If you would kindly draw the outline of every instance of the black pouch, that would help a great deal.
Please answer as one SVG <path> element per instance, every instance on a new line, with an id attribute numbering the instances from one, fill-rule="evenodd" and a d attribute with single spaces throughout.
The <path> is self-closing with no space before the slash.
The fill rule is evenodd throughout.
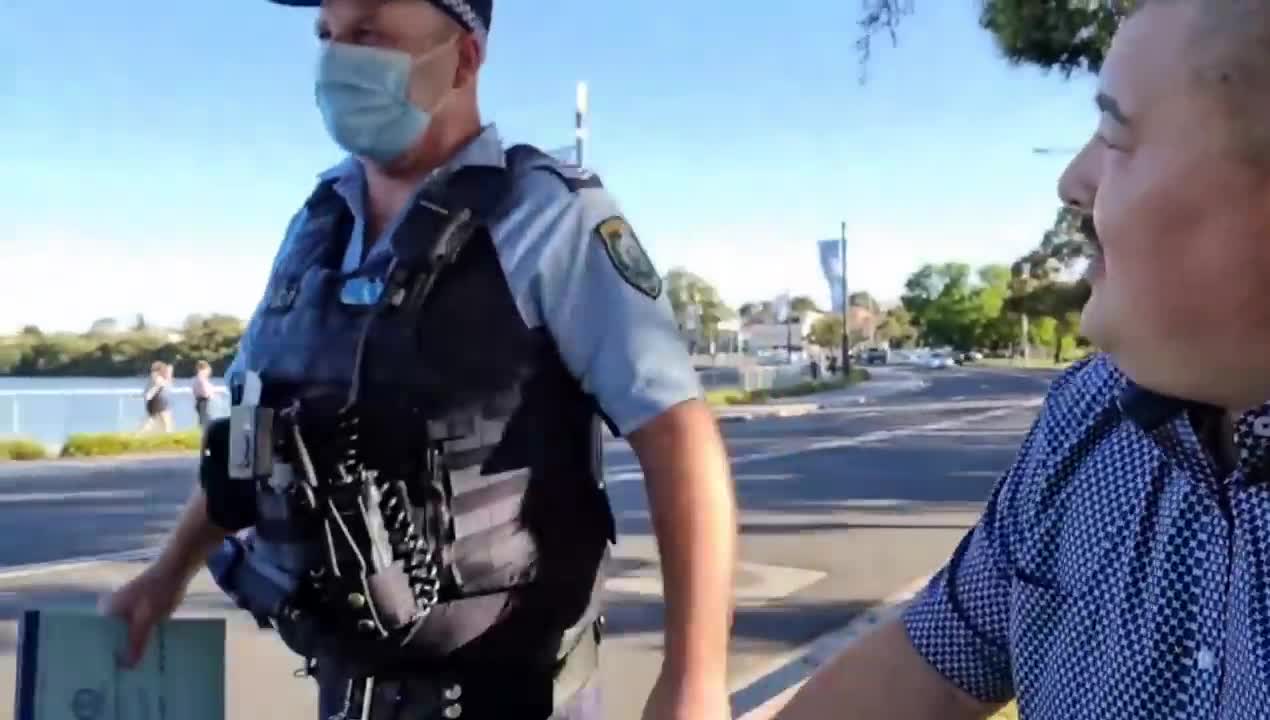
<path id="1" fill-rule="evenodd" d="M 229 470 L 230 418 L 220 418 L 210 422 L 204 431 L 199 471 L 199 480 L 207 498 L 209 520 L 226 531 L 235 532 L 252 526 L 257 522 L 256 483 L 254 478 L 232 478 Z"/>

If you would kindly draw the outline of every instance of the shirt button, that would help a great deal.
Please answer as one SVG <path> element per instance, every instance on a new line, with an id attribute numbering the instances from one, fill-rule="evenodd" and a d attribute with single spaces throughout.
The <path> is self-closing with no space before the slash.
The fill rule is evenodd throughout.
<path id="1" fill-rule="evenodd" d="M 1253 424 L 1253 431 L 1255 435 L 1264 438 L 1270 438 L 1270 416 L 1257 417 Z"/>
<path id="2" fill-rule="evenodd" d="M 1207 671 L 1212 670 L 1216 664 L 1216 658 L 1214 652 L 1207 648 L 1202 648 L 1197 655 L 1197 664 L 1200 670 Z"/>

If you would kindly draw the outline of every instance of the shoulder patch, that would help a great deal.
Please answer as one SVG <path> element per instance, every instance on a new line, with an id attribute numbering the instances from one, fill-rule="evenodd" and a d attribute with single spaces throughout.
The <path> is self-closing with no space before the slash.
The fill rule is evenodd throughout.
<path id="1" fill-rule="evenodd" d="M 628 222 L 622 216 L 612 216 L 598 223 L 594 231 L 620 276 L 630 285 L 645 295 L 655 300 L 662 294 L 662 280 Z"/>

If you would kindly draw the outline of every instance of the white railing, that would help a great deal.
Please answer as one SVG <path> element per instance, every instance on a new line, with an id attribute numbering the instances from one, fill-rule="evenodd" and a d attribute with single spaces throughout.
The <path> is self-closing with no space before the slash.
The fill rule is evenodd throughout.
<path id="1" fill-rule="evenodd" d="M 70 434 L 72 426 L 82 426 L 75 431 L 92 432 L 122 431 L 139 425 L 144 418 L 143 389 L 124 388 L 77 389 L 49 389 L 0 390 L 0 409 L 8 405 L 8 423 L 0 422 L 0 435 L 34 435 L 36 439 L 55 445 Z M 228 413 L 228 390 L 223 386 L 213 386 L 214 393 L 209 411 L 215 416 Z M 187 420 L 194 418 L 193 402 L 188 402 L 189 407 L 170 403 L 178 427 L 194 424 Z M 168 387 L 167 394 L 177 396 L 192 396 L 192 387 Z M 90 416 L 77 423 L 74 417 L 76 402 L 81 402 L 81 412 Z M 97 406 L 90 411 L 83 411 L 91 402 Z M 114 399 L 112 414 L 109 400 Z"/>

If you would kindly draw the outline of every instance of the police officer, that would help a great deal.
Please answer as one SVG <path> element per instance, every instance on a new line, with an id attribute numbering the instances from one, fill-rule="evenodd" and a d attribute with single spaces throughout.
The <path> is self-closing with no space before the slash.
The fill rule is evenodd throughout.
<path id="1" fill-rule="evenodd" d="M 174 611 L 205 559 L 215 578 L 263 626 L 274 627 L 318 684 L 322 718 L 397 720 L 421 718 L 591 718 L 600 715 L 596 674 L 602 622 L 598 597 L 615 528 L 602 478 L 602 423 L 630 441 L 644 471 L 663 568 L 666 603 L 665 657 L 644 717 L 707 720 L 729 717 L 725 674 L 735 536 L 735 510 L 726 453 L 677 330 L 660 279 L 633 230 L 594 174 L 559 163 L 531 146 L 504 147 L 494 126 L 481 121 L 476 94 L 493 12 L 487 0 L 273 0 L 284 5 L 319 6 L 316 100 L 327 130 L 350 157 L 325 173 L 292 221 L 230 371 L 233 412 L 206 432 L 199 487 L 156 562 L 108 598 L 103 607 L 129 624 L 128 662 L 137 662 L 154 625 Z"/>

